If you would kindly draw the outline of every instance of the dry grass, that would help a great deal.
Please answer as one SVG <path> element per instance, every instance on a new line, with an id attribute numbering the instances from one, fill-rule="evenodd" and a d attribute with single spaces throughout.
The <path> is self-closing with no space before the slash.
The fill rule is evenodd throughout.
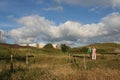
<path id="1" fill-rule="evenodd" d="M 40 63 L 39 61 L 33 64 L 32 62 L 31 65 L 29 69 L 30 70 L 25 70 L 25 64 L 22 62 L 16 62 L 15 67 L 16 65 L 15 70 L 15 72 L 10 75 L 6 74 L 9 72 L 4 73 L 4 75 L 8 75 L 9 76 L 2 76 L 4 77 L 3 80 L 7 80 L 6 79 L 5 77 L 11 78 L 13 80 L 120 80 L 120 70 L 116 68 L 112 69 L 108 66 L 105 65 L 107 65 L 111 62 L 109 62 L 109 59 L 108 61 L 109 63 L 106 63 L 107 61 L 102 60 L 91 61 L 88 59 L 87 58 L 89 65 L 86 65 L 91 68 L 86 69 L 88 70 L 82 69 L 80 68 L 82 67 L 79 67 L 70 62 L 68 62 L 65 56 L 58 56 L 60 57 L 56 56 L 57 57 L 53 56 L 46 56 L 44 61 Z M 81 61 L 80 62 L 78 61 L 78 64 L 82 64 Z M 44 56 L 37 56 L 41 58 Z M 8 66 L 9 66 L 9 64 L 5 64 Z M 83 59 L 79 59 L 77 60 L 82 60 Z M 114 64 L 113 61 L 112 64 Z M 92 63 L 92 68 L 91 66 Z M 117 66 L 116 63 L 115 65 Z M 49 59 L 46 59 L 47 58 Z M 96 66 L 97 65 L 99 66 Z M 101 66 L 103 67 L 100 67 Z"/>
<path id="2" fill-rule="evenodd" d="M 120 80 L 120 58 L 117 60 L 116 60 L 114 55 L 105 55 L 105 56 L 104 60 L 101 55 L 97 54 L 97 60 L 92 61 L 88 58 L 86 58 L 86 63 L 87 69 L 84 69 L 83 62 L 83 58 L 77 58 L 75 63 L 72 58 L 70 59 L 69 60 L 67 54 L 61 54 L 60 52 L 56 53 L 50 52 L 46 53 L 48 52 L 45 50 L 40 50 L 36 49 L 32 50 L 34 48 L 29 48 L 27 51 L 27 48 L 21 48 L 17 49 L 19 50 L 15 49 L 12 51 L 18 56 L 23 56 L 27 53 L 29 52 L 34 54 L 35 56 L 35 64 L 32 58 L 29 60 L 30 64 L 29 65 L 29 69 L 26 69 L 26 65 L 24 60 L 22 61 L 14 60 L 14 70 L 12 73 L 10 70 L 10 63 L 6 61 L 7 62 L 1 61 L 0 62 L 0 80 Z M 23 54 L 19 54 L 20 51 Z M 106 45 L 105 43 L 104 45 Z M 113 47 L 115 47 L 114 45 Z M 5 53 L 7 53 L 6 51 Z M 89 56 L 88 54 L 87 56 Z M 51 54 L 48 54 L 49 53 Z"/>

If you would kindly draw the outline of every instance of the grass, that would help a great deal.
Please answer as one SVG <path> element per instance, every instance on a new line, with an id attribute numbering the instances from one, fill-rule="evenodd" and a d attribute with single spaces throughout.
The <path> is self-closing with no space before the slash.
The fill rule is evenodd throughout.
<path id="1" fill-rule="evenodd" d="M 0 61 L 0 80 L 120 80 L 120 58 L 116 59 L 115 60 L 115 55 L 110 55 L 112 54 L 106 55 L 105 54 L 105 58 L 102 58 L 102 56 L 98 54 L 97 56 L 97 60 L 90 60 L 90 59 L 86 57 L 86 64 L 87 68 L 85 69 L 84 70 L 83 62 L 83 58 L 76 58 L 76 64 L 73 59 L 74 58 L 69 58 L 67 54 L 65 53 L 63 53 L 59 50 L 54 50 L 56 49 L 51 50 L 47 49 L 40 49 L 29 47 L 21 47 L 17 46 L 17 47 L 9 45 L 2 45 L 4 44 L 0 45 L 0 56 L 6 55 L 6 56 L 8 56 L 12 53 L 8 53 L 10 51 L 16 56 L 21 58 L 22 59 L 22 57 L 29 53 L 35 55 L 35 63 L 33 58 L 29 59 L 29 69 L 26 68 L 26 65 L 25 60 L 18 60 L 14 60 L 14 70 L 12 73 L 10 70 L 10 62 L 8 61 Z M 119 46 L 113 46 L 114 50 L 116 48 L 119 48 Z M 86 56 L 89 56 L 87 53 Z M 108 48 L 110 46 L 109 44 Z M 107 48 L 107 47 L 108 46 L 104 47 Z M 103 46 L 102 43 L 101 45 Z M 97 44 L 96 46 L 98 46 Z M 7 55 L 5 54 L 9 54 Z"/>

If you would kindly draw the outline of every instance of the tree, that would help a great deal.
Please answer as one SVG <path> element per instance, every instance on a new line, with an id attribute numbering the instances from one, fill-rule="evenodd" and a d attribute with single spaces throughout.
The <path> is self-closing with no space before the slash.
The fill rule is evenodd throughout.
<path id="1" fill-rule="evenodd" d="M 50 43 L 46 44 L 43 48 L 48 49 L 53 49 L 54 48 L 52 44 Z"/>
<path id="2" fill-rule="evenodd" d="M 62 52 L 68 52 L 69 49 L 70 51 L 70 47 L 65 44 L 61 44 L 61 48 Z"/>

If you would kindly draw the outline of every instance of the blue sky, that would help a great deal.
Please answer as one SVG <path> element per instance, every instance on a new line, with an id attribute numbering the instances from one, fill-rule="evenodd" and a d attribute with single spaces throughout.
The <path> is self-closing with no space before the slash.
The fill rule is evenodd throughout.
<path id="1" fill-rule="evenodd" d="M 4 32 L 6 36 L 8 37 L 4 36 L 7 42 L 12 43 L 26 43 L 43 42 L 48 43 L 46 42 L 59 43 L 67 43 L 73 45 L 77 45 L 94 43 L 101 42 L 120 42 L 120 39 L 115 39 L 120 36 L 119 34 L 120 26 L 118 20 L 120 20 L 120 1 L 118 0 L 106 0 L 108 1 L 103 0 L 97 1 L 99 0 L 0 0 L 0 30 Z M 105 38 L 107 37 L 108 39 Z"/>

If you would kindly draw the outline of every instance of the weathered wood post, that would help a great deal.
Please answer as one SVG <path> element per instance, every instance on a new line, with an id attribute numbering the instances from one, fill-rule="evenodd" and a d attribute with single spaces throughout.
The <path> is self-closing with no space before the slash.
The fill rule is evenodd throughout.
<path id="1" fill-rule="evenodd" d="M 11 58 L 10 70 L 13 72 L 14 69 L 13 66 L 14 68 L 13 63 L 13 55 L 10 56 Z"/>
<path id="2" fill-rule="evenodd" d="M 73 60 L 75 65 L 76 63 L 77 65 L 77 60 L 75 56 Z"/>
<path id="3" fill-rule="evenodd" d="M 28 55 L 26 53 L 26 67 L 28 70 L 29 66 Z"/>
<path id="4" fill-rule="evenodd" d="M 70 53 L 68 53 L 68 63 L 70 60 Z"/>
<path id="5" fill-rule="evenodd" d="M 84 69 L 86 69 L 86 58 L 85 60 L 86 55 L 84 53 L 84 61 L 83 59 L 84 63 Z"/>

